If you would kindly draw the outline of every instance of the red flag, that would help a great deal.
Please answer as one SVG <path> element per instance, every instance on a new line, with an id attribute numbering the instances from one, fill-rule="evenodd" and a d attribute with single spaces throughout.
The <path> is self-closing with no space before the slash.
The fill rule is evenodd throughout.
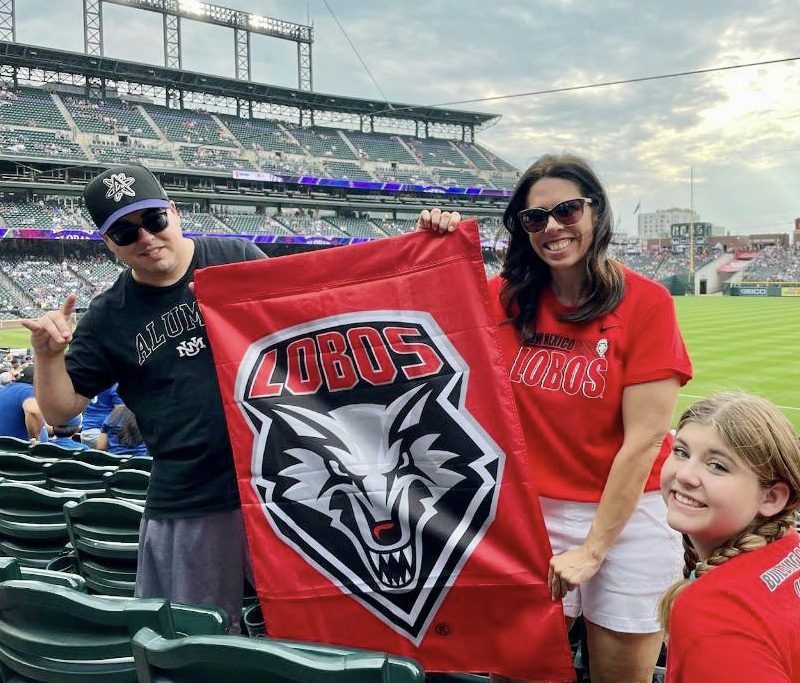
<path id="1" fill-rule="evenodd" d="M 538 503 L 494 322 L 490 319 L 488 294 L 475 220 L 446 236 L 420 232 L 349 247 L 204 269 L 196 274 L 196 291 L 212 345 L 232 443 L 258 593 L 271 635 L 385 651 L 417 658 L 428 671 L 477 671 L 548 680 L 569 680 L 573 676 L 561 605 L 550 600 L 546 573 L 551 552 Z"/>

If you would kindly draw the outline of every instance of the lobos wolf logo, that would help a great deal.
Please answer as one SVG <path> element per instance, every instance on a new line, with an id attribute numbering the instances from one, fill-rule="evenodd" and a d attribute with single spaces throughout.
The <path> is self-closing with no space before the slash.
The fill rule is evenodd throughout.
<path id="1" fill-rule="evenodd" d="M 424 312 L 377 311 L 328 317 L 281 331 L 252 343 L 239 367 L 235 397 L 254 434 L 251 481 L 274 532 L 335 584 L 417 646 L 459 572 L 493 520 L 505 456 L 465 408 L 469 369 L 432 317 Z"/>

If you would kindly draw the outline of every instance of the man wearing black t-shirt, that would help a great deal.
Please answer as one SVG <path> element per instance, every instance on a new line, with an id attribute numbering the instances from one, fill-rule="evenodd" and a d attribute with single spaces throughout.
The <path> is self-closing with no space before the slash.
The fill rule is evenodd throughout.
<path id="1" fill-rule="evenodd" d="M 109 168 L 90 182 L 84 192 L 86 204 L 109 250 L 128 267 L 110 289 L 94 298 L 73 334 L 69 321 L 76 299 L 71 293 L 59 310 L 26 322 L 37 357 L 36 395 L 48 423 L 59 424 L 81 412 L 90 398 L 117 381 L 119 395 L 136 416 L 143 438 L 154 461 L 140 537 L 136 596 L 160 597 L 183 603 L 216 605 L 229 612 L 232 633 L 239 630 L 243 579 L 248 559 L 233 460 L 214 366 L 200 310 L 189 287 L 195 269 L 265 257 L 259 249 L 245 240 L 191 239 L 182 236 L 179 214 L 154 176 L 143 166 L 129 165 Z"/>

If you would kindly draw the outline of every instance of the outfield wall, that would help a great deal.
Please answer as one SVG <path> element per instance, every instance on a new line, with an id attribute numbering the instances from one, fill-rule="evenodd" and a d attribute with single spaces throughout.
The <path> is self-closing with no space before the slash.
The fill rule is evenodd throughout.
<path id="1" fill-rule="evenodd" d="M 800 282 L 778 282 L 767 281 L 763 282 L 744 282 L 730 283 L 725 286 L 723 293 L 732 296 L 765 297 L 800 297 Z"/>

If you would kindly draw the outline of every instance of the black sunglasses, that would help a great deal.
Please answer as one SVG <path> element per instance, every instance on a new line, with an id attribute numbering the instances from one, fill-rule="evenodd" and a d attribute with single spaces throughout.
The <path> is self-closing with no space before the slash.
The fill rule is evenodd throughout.
<path id="1" fill-rule="evenodd" d="M 570 226 L 579 222 L 584 215 L 584 205 L 593 203 L 591 198 L 581 197 L 564 201 L 547 210 L 542 208 L 531 208 L 520 211 L 517 215 L 519 222 L 524 230 L 529 233 L 537 233 L 543 231 L 547 226 L 550 215 L 562 226 Z"/>
<path id="2" fill-rule="evenodd" d="M 109 227 L 105 234 L 118 246 L 128 246 L 134 243 L 138 240 L 140 227 L 152 234 L 156 234 L 164 230 L 168 225 L 169 221 L 167 211 L 162 210 L 143 214 L 139 224 L 135 224 L 122 220 L 116 222 Z"/>

